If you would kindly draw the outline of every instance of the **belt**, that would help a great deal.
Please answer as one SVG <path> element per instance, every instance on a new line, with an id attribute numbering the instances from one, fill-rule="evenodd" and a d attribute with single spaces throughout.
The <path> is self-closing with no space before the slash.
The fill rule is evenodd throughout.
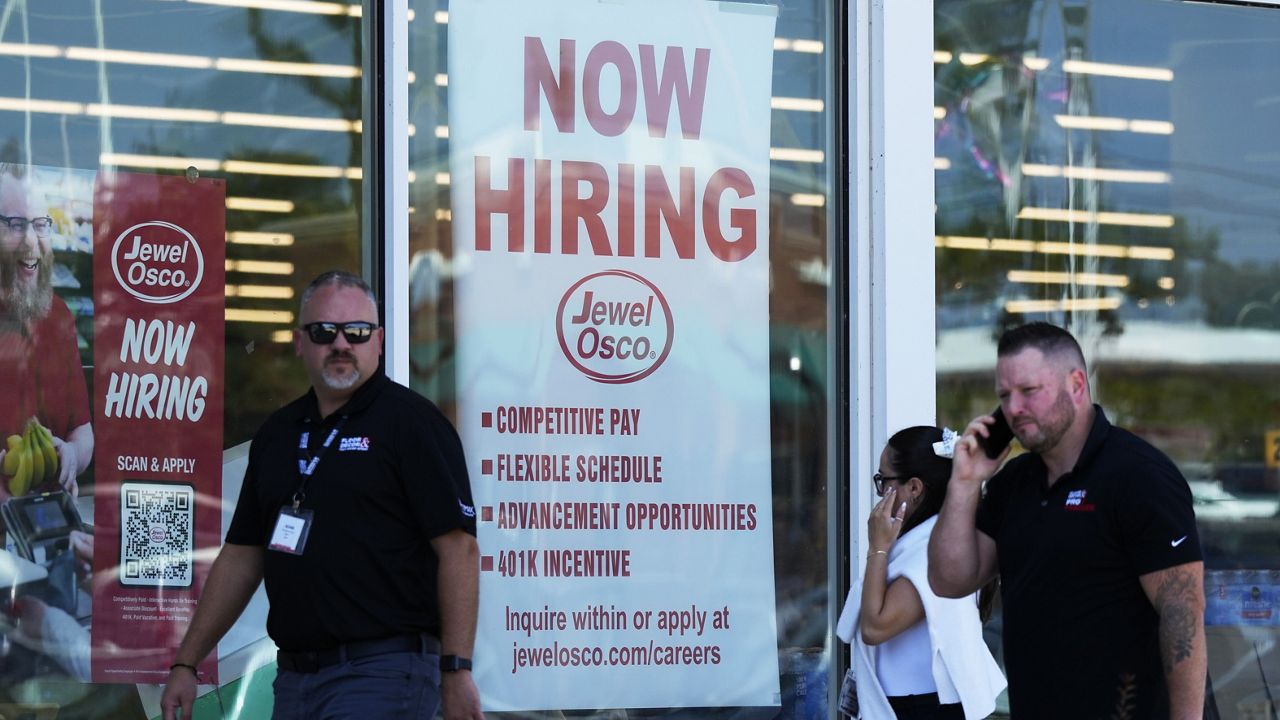
<path id="1" fill-rule="evenodd" d="M 888 702 L 895 711 L 899 710 L 924 707 L 937 707 L 940 705 L 938 693 L 930 693 L 901 696 L 891 696 L 887 697 Z"/>
<path id="2" fill-rule="evenodd" d="M 301 673 L 314 673 L 324 668 L 348 661 L 396 652 L 411 652 L 427 654 L 440 654 L 440 644 L 438 639 L 426 633 L 373 640 L 352 642 L 324 650 L 295 652 L 277 651 L 277 665 L 280 670 Z"/>

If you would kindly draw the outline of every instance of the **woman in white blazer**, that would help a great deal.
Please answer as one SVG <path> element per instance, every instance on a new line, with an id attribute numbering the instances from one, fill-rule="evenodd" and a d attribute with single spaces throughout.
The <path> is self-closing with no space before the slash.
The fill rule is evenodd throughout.
<path id="1" fill-rule="evenodd" d="M 930 589 L 927 577 L 927 544 L 951 474 L 951 459 L 939 455 L 934 445 L 943 441 L 943 431 L 927 425 L 900 430 L 887 442 L 873 480 L 881 499 L 872 511 L 868 523 L 868 553 L 864 578 L 851 589 L 836 632 L 853 646 L 853 662 L 861 718 L 868 720 L 976 720 L 990 715 L 1006 682 L 983 639 L 976 594 L 960 599 L 939 598 Z"/>

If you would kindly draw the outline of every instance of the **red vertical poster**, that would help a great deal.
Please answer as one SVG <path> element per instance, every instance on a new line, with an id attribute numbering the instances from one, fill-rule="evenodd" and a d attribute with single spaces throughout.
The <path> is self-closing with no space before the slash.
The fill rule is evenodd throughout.
<path id="1" fill-rule="evenodd" d="M 153 683 L 163 681 L 174 651 L 189 623 L 221 531 L 224 334 L 225 183 L 221 180 L 106 172 L 99 174 L 94 195 L 93 293 L 95 306 L 93 391 L 96 477 L 92 644 L 92 679 L 96 682 Z M 216 660 L 208 659 L 200 669 L 203 678 L 216 682 Z"/>

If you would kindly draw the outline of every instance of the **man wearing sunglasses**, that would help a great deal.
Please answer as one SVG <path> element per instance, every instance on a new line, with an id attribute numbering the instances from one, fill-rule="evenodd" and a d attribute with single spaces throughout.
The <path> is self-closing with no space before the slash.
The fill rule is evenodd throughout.
<path id="1" fill-rule="evenodd" d="M 196 668 L 240 614 L 263 579 L 269 600 L 268 632 L 278 647 L 274 718 L 433 718 L 441 705 L 448 720 L 484 718 L 470 670 L 478 601 L 479 552 L 475 537 L 475 516 L 461 442 L 453 426 L 433 403 L 385 377 L 379 365 L 384 332 L 377 322 L 377 303 L 369 287 L 358 276 L 336 271 L 322 274 L 304 291 L 294 343 L 312 390 L 272 415 L 255 436 L 238 504 L 223 547 L 210 572 L 190 627 L 176 654 L 161 702 L 165 720 L 190 717 L 197 681 Z"/>
<path id="2" fill-rule="evenodd" d="M 48 483 L 26 488 L 27 492 L 64 489 L 74 497 L 78 492 L 77 478 L 91 461 L 94 444 L 86 382 L 80 356 L 74 319 L 66 303 L 53 292 L 52 220 L 46 216 L 31 217 L 27 183 L 15 166 L 0 165 L 0 389 L 0 438 L 23 433 L 28 420 L 34 417 L 51 432 L 59 462 L 56 477 Z M 0 482 L 0 503 L 10 496 L 9 477 Z M 0 462 L 6 452 L 0 447 Z"/>

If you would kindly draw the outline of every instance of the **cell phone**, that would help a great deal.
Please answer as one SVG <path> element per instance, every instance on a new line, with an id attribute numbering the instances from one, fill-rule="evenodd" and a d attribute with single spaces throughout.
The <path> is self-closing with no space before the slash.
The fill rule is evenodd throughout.
<path id="1" fill-rule="evenodd" d="M 998 457 L 1010 443 L 1013 438 L 1013 432 L 1006 419 L 1001 407 L 997 407 L 992 414 L 996 422 L 988 426 L 988 435 L 985 439 L 979 435 L 976 439 L 988 457 L 993 459 Z"/>

